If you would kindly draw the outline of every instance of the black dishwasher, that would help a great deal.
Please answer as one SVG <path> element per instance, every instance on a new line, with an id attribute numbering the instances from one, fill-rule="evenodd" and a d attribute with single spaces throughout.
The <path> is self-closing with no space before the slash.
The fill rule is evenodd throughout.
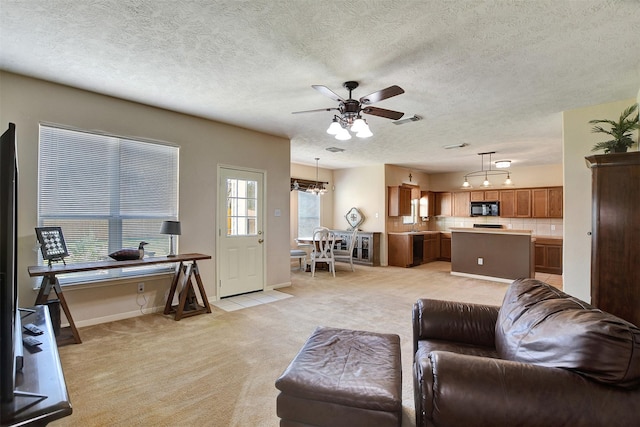
<path id="1" fill-rule="evenodd" d="M 423 261 L 423 249 L 424 235 L 420 234 L 413 234 L 413 261 L 412 266 L 420 265 Z"/>

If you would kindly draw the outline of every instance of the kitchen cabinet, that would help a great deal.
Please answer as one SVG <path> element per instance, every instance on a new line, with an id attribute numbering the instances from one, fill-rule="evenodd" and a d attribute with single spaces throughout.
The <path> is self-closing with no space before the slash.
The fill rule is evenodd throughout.
<path id="1" fill-rule="evenodd" d="M 358 231 L 353 252 L 353 263 L 358 264 L 372 266 L 380 266 L 380 248 L 381 232 L 372 232 Z M 337 249 L 344 250 L 348 250 L 352 233 L 352 231 L 342 230 L 332 230 L 336 235 L 342 239 Z"/>
<path id="2" fill-rule="evenodd" d="M 423 246 L 423 263 L 426 263 L 436 261 L 440 256 L 440 233 L 432 233 L 424 235 Z"/>
<path id="3" fill-rule="evenodd" d="M 406 267 L 410 267 L 437 260 L 439 256 L 440 250 L 439 246 L 440 240 L 440 232 L 428 232 L 424 233 L 388 233 L 388 264 L 391 266 Z"/>
<path id="4" fill-rule="evenodd" d="M 408 233 L 388 234 L 388 236 L 388 263 L 390 266 L 409 267 L 413 264 L 413 235 Z"/>
<path id="5" fill-rule="evenodd" d="M 437 192 L 435 195 L 435 211 L 436 209 L 435 216 L 452 216 L 452 193 L 448 192 Z"/>
<path id="6" fill-rule="evenodd" d="M 440 236 L 440 252 L 439 259 L 445 261 L 451 261 L 451 235 L 443 233 Z"/>
<path id="7" fill-rule="evenodd" d="M 539 218 L 562 218 L 563 212 L 562 204 L 563 202 L 563 191 L 562 187 L 553 187 L 549 188 L 537 188 L 531 190 L 532 212 L 532 217 Z"/>
<path id="8" fill-rule="evenodd" d="M 531 189 L 514 189 L 515 199 L 515 206 L 514 217 L 531 217 Z"/>
<path id="9" fill-rule="evenodd" d="M 536 238 L 535 247 L 535 271 L 538 272 L 554 274 L 562 274 L 562 255 L 563 245 L 561 239 L 556 239 Z"/>
<path id="10" fill-rule="evenodd" d="M 392 217 L 401 216 L 411 216 L 411 209 L 412 187 L 406 186 L 388 186 L 388 216 Z"/>
<path id="11" fill-rule="evenodd" d="M 624 153 L 613 153 L 586 157 L 587 166 L 591 168 L 592 176 L 591 283 L 591 303 L 601 309 L 624 319 L 636 325 L 640 325 L 640 265 L 638 249 L 640 238 L 640 227 L 638 211 L 640 196 L 640 151 Z"/>
<path id="12" fill-rule="evenodd" d="M 453 217 L 470 217 L 470 194 L 467 190 L 463 192 L 457 192 L 453 193 Z"/>
<path id="13" fill-rule="evenodd" d="M 433 217 L 435 214 L 435 193 L 428 191 L 422 191 L 419 203 L 419 216 L 424 218 L 425 217 Z"/>
<path id="14" fill-rule="evenodd" d="M 515 190 L 502 190 L 499 192 L 500 212 L 500 217 L 510 218 L 511 217 L 515 217 Z"/>
<path id="15" fill-rule="evenodd" d="M 486 190 L 484 191 L 470 191 L 470 201 L 499 201 L 499 190 Z"/>

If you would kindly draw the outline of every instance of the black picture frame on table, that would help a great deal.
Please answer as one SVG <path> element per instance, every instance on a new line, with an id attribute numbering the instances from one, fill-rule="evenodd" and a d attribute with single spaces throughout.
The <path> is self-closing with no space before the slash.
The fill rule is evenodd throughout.
<path id="1" fill-rule="evenodd" d="M 51 267 L 51 261 L 61 261 L 66 265 L 64 258 L 69 255 L 64 238 L 61 227 L 36 227 L 35 229 L 38 242 L 39 242 L 42 256 L 45 261 L 46 259 Z"/>

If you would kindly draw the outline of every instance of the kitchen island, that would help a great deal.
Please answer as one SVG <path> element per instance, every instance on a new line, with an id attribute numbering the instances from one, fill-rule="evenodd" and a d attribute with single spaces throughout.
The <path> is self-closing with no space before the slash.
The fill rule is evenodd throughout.
<path id="1" fill-rule="evenodd" d="M 499 281 L 509 283 L 515 279 L 535 276 L 534 245 L 535 239 L 532 238 L 532 232 L 527 230 L 470 228 L 451 228 L 451 274 L 455 275 Z"/>

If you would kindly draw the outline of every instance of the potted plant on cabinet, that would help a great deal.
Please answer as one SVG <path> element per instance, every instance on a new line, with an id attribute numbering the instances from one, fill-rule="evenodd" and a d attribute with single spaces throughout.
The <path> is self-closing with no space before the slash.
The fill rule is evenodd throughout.
<path id="1" fill-rule="evenodd" d="M 634 104 L 623 111 L 618 122 L 606 119 L 597 119 L 589 121 L 590 124 L 596 124 L 592 129 L 592 133 L 604 133 L 614 138 L 606 141 L 596 143 L 591 151 L 604 150 L 605 154 L 612 152 L 616 153 L 621 152 L 626 152 L 628 148 L 634 144 L 632 137 L 632 131 L 636 129 L 640 129 L 639 115 L 636 113 L 634 117 L 632 115 L 638 109 L 638 104 Z M 601 126 L 597 125 L 601 123 L 609 124 L 611 128 L 610 130 L 605 129 Z"/>

